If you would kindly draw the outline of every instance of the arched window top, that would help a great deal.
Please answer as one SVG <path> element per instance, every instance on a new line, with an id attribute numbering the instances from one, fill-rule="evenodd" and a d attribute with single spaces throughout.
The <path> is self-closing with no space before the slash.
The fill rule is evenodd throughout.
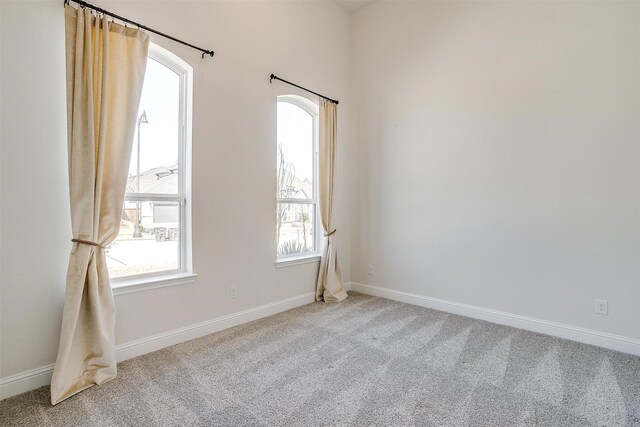
<path id="1" fill-rule="evenodd" d="M 282 95 L 277 97 L 277 102 L 285 102 L 290 103 L 297 106 L 301 108 L 311 115 L 316 117 L 318 114 L 318 105 L 312 101 L 304 97 L 297 95 Z"/>
<path id="2" fill-rule="evenodd" d="M 152 59 L 171 69 L 178 75 L 185 74 L 190 75 L 193 69 L 187 62 L 168 50 L 163 48 L 160 46 L 153 43 L 149 44 L 148 58 Z"/>

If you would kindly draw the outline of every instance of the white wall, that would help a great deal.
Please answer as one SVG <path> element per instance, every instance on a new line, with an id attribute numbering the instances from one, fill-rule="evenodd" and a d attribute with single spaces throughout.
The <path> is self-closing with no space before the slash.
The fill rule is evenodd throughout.
<path id="1" fill-rule="evenodd" d="M 201 59 L 198 52 L 154 36 L 152 40 L 175 53 L 194 66 L 193 147 L 193 265 L 200 278 L 192 284 L 117 296 L 117 343 L 124 343 L 313 291 L 318 263 L 276 269 L 275 210 L 275 135 L 276 95 L 297 92 L 282 84 L 269 85 L 268 77 L 272 72 L 339 99 L 339 151 L 335 218 L 344 276 L 350 278 L 350 177 L 348 170 L 352 148 L 349 136 L 350 86 L 349 16 L 333 2 L 118 2 L 97 0 L 92 3 L 204 47 L 215 49 L 216 57 Z M 70 238 L 67 176 L 63 1 L 2 1 L 2 167 L 1 378 L 53 363 L 57 350 Z M 228 300 L 228 286 L 238 285 L 238 299 Z"/>
<path id="2" fill-rule="evenodd" d="M 378 2 L 355 14 L 352 25 L 353 77 L 358 120 L 359 158 L 357 164 L 359 203 L 354 213 L 352 280 L 374 285 L 640 339 L 640 2 Z M 609 316 L 594 314 L 594 299 L 609 300 Z M 367 265 L 374 265 L 374 275 L 367 274 Z"/>

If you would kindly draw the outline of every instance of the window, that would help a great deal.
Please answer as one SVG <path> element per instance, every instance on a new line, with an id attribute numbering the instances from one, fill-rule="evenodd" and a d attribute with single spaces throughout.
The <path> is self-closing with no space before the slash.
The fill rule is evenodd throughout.
<path id="1" fill-rule="evenodd" d="M 317 207 L 317 187 L 318 153 L 317 149 L 318 121 L 317 106 L 302 97 L 294 96 L 279 96 L 277 104 L 277 254 L 279 260 L 307 255 L 316 255 L 320 252 L 318 246 Z"/>
<path id="2" fill-rule="evenodd" d="M 106 253 L 110 276 L 116 282 L 123 279 L 136 279 L 190 272 L 190 179 L 189 120 L 191 67 L 169 52 L 151 44 L 148 58 L 132 151 L 128 180 L 119 234 L 108 247 Z"/>

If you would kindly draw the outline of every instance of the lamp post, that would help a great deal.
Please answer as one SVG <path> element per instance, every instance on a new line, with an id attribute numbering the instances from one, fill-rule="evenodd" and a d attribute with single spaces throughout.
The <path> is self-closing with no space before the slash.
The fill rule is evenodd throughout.
<path id="1" fill-rule="evenodd" d="M 136 192 L 140 194 L 140 154 L 141 150 L 140 145 L 140 136 L 141 124 L 148 124 L 148 122 L 146 114 L 146 110 L 143 111 L 137 122 L 137 166 L 136 173 L 137 171 L 136 180 Z M 137 200 L 136 205 L 137 206 L 136 213 L 136 223 L 134 229 L 133 238 L 142 238 L 141 227 L 141 202 Z"/>

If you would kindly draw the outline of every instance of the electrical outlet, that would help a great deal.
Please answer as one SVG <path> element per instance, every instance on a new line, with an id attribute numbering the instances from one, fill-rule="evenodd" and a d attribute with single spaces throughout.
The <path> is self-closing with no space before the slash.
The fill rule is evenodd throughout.
<path id="1" fill-rule="evenodd" d="M 237 297 L 238 291 L 238 287 L 236 286 L 230 286 L 229 291 L 229 298 L 232 299 L 236 299 Z"/>
<path id="2" fill-rule="evenodd" d="M 367 272 L 368 275 L 374 275 L 374 266 L 372 265 L 368 265 Z"/>
<path id="3" fill-rule="evenodd" d="M 597 314 L 608 315 L 608 302 L 604 300 L 595 300 L 595 311 Z"/>

